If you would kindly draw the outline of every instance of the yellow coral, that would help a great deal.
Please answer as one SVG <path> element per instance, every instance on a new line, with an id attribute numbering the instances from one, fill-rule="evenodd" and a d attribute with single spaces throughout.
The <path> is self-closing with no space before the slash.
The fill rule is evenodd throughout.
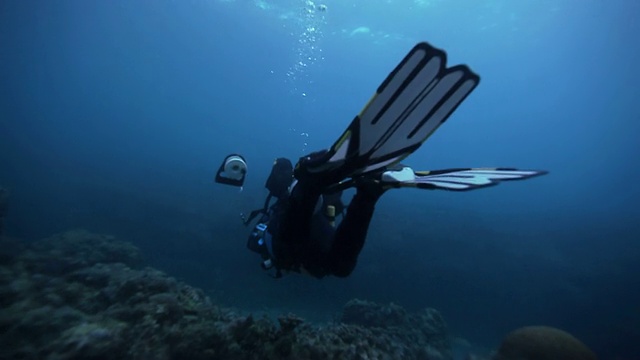
<path id="1" fill-rule="evenodd" d="M 552 327 L 542 326 L 531 326 L 518 329 L 510 333 L 504 338 L 495 360 L 597 360 L 596 355 L 584 344 L 567 332 Z"/>

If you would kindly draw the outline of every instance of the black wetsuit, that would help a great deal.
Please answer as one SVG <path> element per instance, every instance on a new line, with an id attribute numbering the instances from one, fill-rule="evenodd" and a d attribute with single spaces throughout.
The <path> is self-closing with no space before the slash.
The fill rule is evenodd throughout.
<path id="1" fill-rule="evenodd" d="M 356 265 L 358 256 L 363 247 L 376 202 L 382 193 L 381 191 L 373 191 L 364 187 L 359 187 L 347 209 L 346 214 L 340 224 L 335 228 L 331 226 L 327 217 L 321 213 L 314 212 L 317 203 L 323 191 L 322 187 L 310 182 L 299 181 L 292 191 L 291 195 L 283 202 L 269 226 L 273 239 L 273 252 L 275 265 L 279 270 L 294 271 L 305 271 L 314 276 L 320 278 L 329 275 L 344 277 L 350 275 Z"/>

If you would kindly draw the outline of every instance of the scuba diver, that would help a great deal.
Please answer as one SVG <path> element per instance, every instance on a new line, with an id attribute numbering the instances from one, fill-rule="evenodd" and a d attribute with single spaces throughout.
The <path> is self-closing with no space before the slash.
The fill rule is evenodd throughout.
<path id="1" fill-rule="evenodd" d="M 263 259 L 262 267 L 267 270 L 275 268 L 275 277 L 282 277 L 282 270 L 307 273 L 318 278 L 330 275 L 346 278 L 355 268 L 358 256 L 363 247 L 376 202 L 387 188 L 374 177 L 360 177 L 355 185 L 356 193 L 346 209 L 342 201 L 342 189 L 333 187 L 324 177 L 309 173 L 309 165 L 322 160 L 328 151 L 321 151 L 301 158 L 294 170 L 289 159 L 277 158 L 265 186 L 270 192 L 264 208 L 253 211 L 244 221 L 248 225 L 258 213 L 262 216 L 250 236 L 247 245 L 249 249 L 261 255 Z M 337 215 L 343 217 L 338 226 L 335 225 Z M 274 205 L 269 205 L 272 197 L 276 198 Z"/>
<path id="2" fill-rule="evenodd" d="M 399 163 L 418 148 L 454 111 L 479 83 L 479 77 L 463 64 L 446 68 L 446 54 L 426 43 L 418 43 L 388 76 L 362 111 L 355 118 L 331 148 L 303 156 L 294 167 L 289 159 L 277 158 L 265 185 L 269 193 L 264 205 L 243 218 L 245 225 L 249 225 L 257 216 L 262 215 L 248 238 L 247 247 L 262 256 L 262 268 L 275 271 L 273 277 L 280 278 L 283 272 L 307 273 L 318 278 L 330 275 L 345 277 L 352 273 L 364 244 L 377 201 L 388 189 L 405 187 L 465 191 L 494 185 L 503 180 L 525 179 L 547 173 L 542 171 L 507 168 L 460 168 L 431 171 L 417 171 Z M 221 183 L 242 186 L 246 172 L 246 163 L 240 155 L 234 154 L 226 158 L 216 177 Z M 341 201 L 342 190 L 352 187 L 357 190 L 347 207 Z M 336 215 L 341 215 L 341 221 L 336 225 Z"/>

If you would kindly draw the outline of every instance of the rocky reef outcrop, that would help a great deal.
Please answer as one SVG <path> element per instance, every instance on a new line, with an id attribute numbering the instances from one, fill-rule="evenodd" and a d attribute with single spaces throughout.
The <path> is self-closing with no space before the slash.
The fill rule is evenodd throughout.
<path id="1" fill-rule="evenodd" d="M 311 324 L 292 314 L 284 314 L 275 321 L 268 318 L 243 315 L 212 303 L 203 292 L 152 268 L 143 267 L 139 250 L 131 244 L 106 236 L 76 229 L 36 242 L 14 257 L 5 259 L 0 265 L 0 358 L 5 359 L 359 359 L 405 359 L 446 360 L 452 358 L 445 324 L 439 313 L 431 308 L 412 314 L 394 304 L 383 305 L 354 299 L 346 304 L 339 320 L 321 325 Z"/>
<path id="2" fill-rule="evenodd" d="M 562 330 L 547 326 L 528 326 L 517 329 L 506 335 L 497 353 L 494 357 L 494 360 L 552 360 L 556 359 L 571 360 L 597 360 L 597 356 L 587 346 L 570 334 Z"/>

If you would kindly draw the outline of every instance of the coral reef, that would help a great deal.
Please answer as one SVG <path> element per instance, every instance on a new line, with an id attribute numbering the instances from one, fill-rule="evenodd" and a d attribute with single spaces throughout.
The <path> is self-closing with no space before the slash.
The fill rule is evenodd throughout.
<path id="1" fill-rule="evenodd" d="M 531 326 L 518 329 L 510 333 L 504 338 L 497 355 L 493 359 L 500 360 L 553 360 L 557 359 L 570 360 L 596 360 L 597 358 L 595 354 L 581 342 L 567 332 L 552 327 L 542 326 Z"/>
<path id="2" fill-rule="evenodd" d="M 391 335 L 398 339 L 411 339 L 417 353 L 408 356 L 411 358 L 430 359 L 451 359 L 451 346 L 445 323 L 439 312 L 431 307 L 410 315 L 401 307 L 392 303 L 385 305 L 354 299 L 345 305 L 340 321 L 345 324 L 351 324 L 366 328 L 382 328 L 387 336 Z"/>
<path id="3" fill-rule="evenodd" d="M 445 324 L 438 312 L 432 308 L 411 314 L 395 304 L 384 305 L 358 300 L 347 302 L 339 322 L 313 325 L 292 314 L 282 315 L 275 322 L 266 317 L 244 316 L 212 304 L 203 292 L 151 268 L 143 268 L 139 251 L 132 245 L 107 236 L 76 229 L 34 243 L 18 255 L 0 263 L 0 358 L 5 359 L 227 359 L 403 359 L 447 360 L 452 358 Z"/>

